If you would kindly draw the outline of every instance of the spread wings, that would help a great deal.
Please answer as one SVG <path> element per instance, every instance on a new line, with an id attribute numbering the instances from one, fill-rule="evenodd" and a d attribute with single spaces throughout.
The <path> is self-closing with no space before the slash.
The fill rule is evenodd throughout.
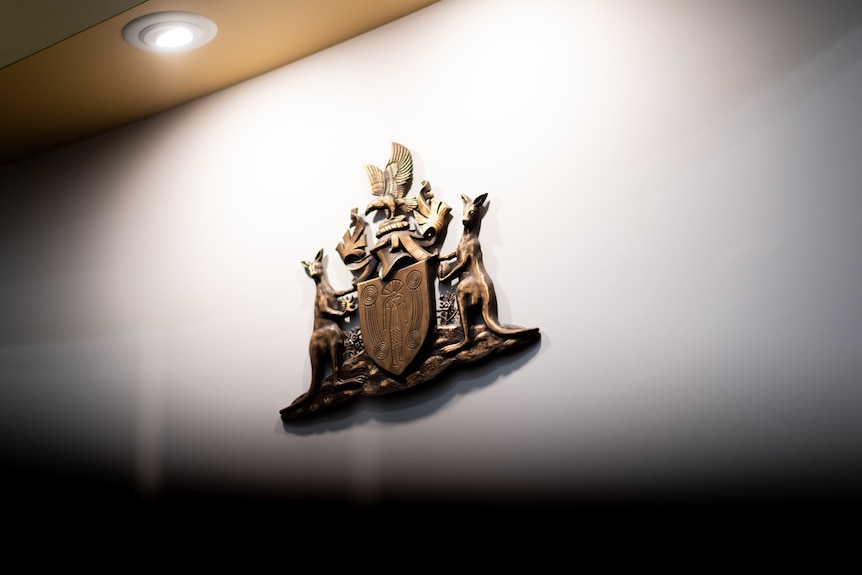
<path id="1" fill-rule="evenodd" d="M 400 144 L 393 142 L 391 156 L 384 170 L 372 165 L 366 165 L 365 169 L 370 181 L 372 194 L 376 196 L 391 195 L 397 198 L 404 198 L 412 185 L 413 171 L 412 155 L 408 149 Z"/>

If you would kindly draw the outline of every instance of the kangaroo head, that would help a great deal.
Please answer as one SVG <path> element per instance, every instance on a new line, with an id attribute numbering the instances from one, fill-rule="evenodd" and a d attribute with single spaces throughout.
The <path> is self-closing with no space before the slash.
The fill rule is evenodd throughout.
<path id="1" fill-rule="evenodd" d="M 482 216 L 481 209 L 487 197 L 487 193 L 483 193 L 475 198 L 475 201 L 463 194 L 461 196 L 463 203 L 463 213 L 462 220 L 465 226 L 471 226 L 479 222 Z"/>
<path id="2" fill-rule="evenodd" d="M 302 260 L 301 262 L 305 269 L 307 274 L 317 282 L 322 277 L 324 272 L 323 263 L 323 249 L 320 249 L 313 261 Z"/>

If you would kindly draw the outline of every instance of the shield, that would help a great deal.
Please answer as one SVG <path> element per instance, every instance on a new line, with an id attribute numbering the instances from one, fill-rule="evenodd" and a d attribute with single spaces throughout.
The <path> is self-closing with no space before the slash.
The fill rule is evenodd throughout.
<path id="1" fill-rule="evenodd" d="M 384 280 L 376 278 L 358 284 L 358 304 L 362 339 L 368 356 L 381 368 L 395 375 L 400 375 L 408 368 L 424 345 L 433 326 L 431 319 L 436 317 L 435 307 L 433 277 L 430 259 L 395 270 Z"/>

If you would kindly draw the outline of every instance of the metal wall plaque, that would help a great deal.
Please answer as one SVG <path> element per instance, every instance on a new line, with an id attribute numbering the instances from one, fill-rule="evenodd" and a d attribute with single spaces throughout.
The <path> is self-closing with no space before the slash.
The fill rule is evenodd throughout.
<path id="1" fill-rule="evenodd" d="M 335 250 L 354 277 L 350 287 L 335 291 L 327 277 L 323 249 L 319 250 L 313 260 L 301 262 L 316 285 L 314 324 L 309 346 L 312 374 L 309 389 L 280 411 L 284 422 L 306 419 L 326 409 L 363 396 L 379 396 L 408 389 L 437 380 L 450 369 L 488 359 L 494 355 L 514 351 L 539 339 L 539 328 L 503 324 L 498 320 L 495 287 L 483 263 L 479 234 L 482 218 L 487 208 L 487 193 L 471 198 L 462 194 L 462 234 L 454 252 L 440 253 L 452 215 L 451 207 L 433 195 L 429 181 L 423 181 L 416 196 L 409 195 L 413 180 L 412 154 L 406 147 L 393 142 L 390 158 L 384 169 L 371 165 L 365 166 L 373 195 L 362 216 L 357 208 L 350 211 L 350 225 Z M 358 326 L 348 329 L 348 323 L 358 317 Z M 370 224 L 364 217 L 373 215 Z"/>

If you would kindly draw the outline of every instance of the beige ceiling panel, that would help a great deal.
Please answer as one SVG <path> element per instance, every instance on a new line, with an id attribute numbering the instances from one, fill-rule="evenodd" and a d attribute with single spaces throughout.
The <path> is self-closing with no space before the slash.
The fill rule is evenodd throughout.
<path id="1" fill-rule="evenodd" d="M 0 70 L 0 165 L 5 164 L 153 115 L 275 69 L 393 21 L 438 1 L 434 0 L 151 0 L 102 22 Z M 138 50 L 125 43 L 121 29 L 136 17 L 160 11 L 189 11 L 207 16 L 219 26 L 216 39 L 196 51 L 174 54 L 159 54 Z"/>

